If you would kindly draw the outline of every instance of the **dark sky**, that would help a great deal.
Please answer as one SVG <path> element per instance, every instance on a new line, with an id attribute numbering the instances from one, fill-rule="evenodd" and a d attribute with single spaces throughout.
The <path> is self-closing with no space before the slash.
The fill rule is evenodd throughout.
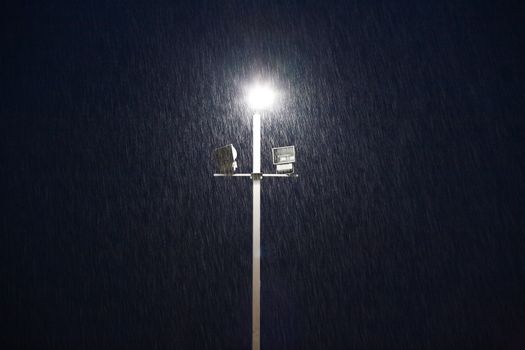
<path id="1" fill-rule="evenodd" d="M 298 179 L 264 179 L 262 186 L 262 349 L 525 349 L 525 301 L 524 98 L 523 14 L 517 5 L 498 1 L 282 1 L 175 1 L 169 2 L 23 1 L 2 10 L 1 99 L 1 184 L 3 204 L 1 223 L 1 348 L 105 349 L 249 349 L 251 338 L 251 191 L 249 179 L 213 178 L 212 149 L 232 142 L 239 151 L 239 171 L 250 172 L 251 155 L 250 111 L 243 102 L 244 87 L 257 79 L 272 81 L 280 92 L 279 105 L 263 119 L 263 171 L 272 173 L 271 146 L 296 145 Z"/>

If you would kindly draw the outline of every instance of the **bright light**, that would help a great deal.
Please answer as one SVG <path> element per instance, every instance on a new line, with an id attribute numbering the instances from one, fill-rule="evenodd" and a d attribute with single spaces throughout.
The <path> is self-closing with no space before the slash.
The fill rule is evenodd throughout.
<path id="1" fill-rule="evenodd" d="M 247 98 L 248 105 L 252 108 L 256 110 L 260 110 L 267 109 L 271 106 L 275 99 L 275 91 L 271 89 L 271 88 L 268 84 L 262 85 L 264 84 L 256 84 L 250 89 L 248 93 Z"/>

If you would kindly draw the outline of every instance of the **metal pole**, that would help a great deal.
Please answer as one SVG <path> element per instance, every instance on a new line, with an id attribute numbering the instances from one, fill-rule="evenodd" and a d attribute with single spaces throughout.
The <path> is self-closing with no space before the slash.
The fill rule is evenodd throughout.
<path id="1" fill-rule="evenodd" d="M 253 198 L 252 217 L 253 223 L 252 227 L 253 233 L 252 262 L 252 350 L 260 350 L 260 288 L 261 284 L 260 279 L 260 202 L 261 180 L 261 116 L 257 113 L 253 115 L 253 172 L 252 176 L 253 188 Z"/>

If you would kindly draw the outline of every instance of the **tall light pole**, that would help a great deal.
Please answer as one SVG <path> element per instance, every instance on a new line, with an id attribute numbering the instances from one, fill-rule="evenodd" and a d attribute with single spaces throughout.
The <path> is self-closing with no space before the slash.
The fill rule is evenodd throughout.
<path id="1" fill-rule="evenodd" d="M 252 146 L 253 153 L 252 160 L 253 162 L 251 174 L 214 174 L 214 176 L 232 176 L 251 177 L 252 181 L 252 192 L 253 196 L 252 207 L 252 233 L 253 237 L 252 246 L 252 350 L 260 350 L 260 319 L 261 315 L 260 304 L 260 291 L 261 287 L 260 270 L 260 247 L 261 237 L 260 233 L 261 197 L 261 181 L 263 177 L 289 177 L 289 174 L 262 174 L 261 169 L 261 112 L 268 109 L 273 103 L 275 97 L 275 93 L 268 85 L 256 84 L 249 92 L 247 96 L 247 102 L 254 112 L 252 120 L 253 143 Z M 233 161 L 236 159 L 232 158 L 227 161 Z"/>

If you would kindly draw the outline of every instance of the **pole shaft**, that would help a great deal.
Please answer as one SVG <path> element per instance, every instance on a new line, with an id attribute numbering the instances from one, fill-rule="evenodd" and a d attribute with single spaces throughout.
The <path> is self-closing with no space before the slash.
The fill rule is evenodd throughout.
<path id="1" fill-rule="evenodd" d="M 261 180 L 256 178 L 253 182 L 253 239 L 252 284 L 252 350 L 260 350 L 260 290 L 261 286 L 260 273 L 260 198 Z"/>
<path id="2" fill-rule="evenodd" d="M 253 115 L 253 173 L 260 173 L 261 171 L 261 115 L 257 113 Z"/>
<path id="3" fill-rule="evenodd" d="M 261 286 L 260 277 L 260 202 L 261 180 L 259 176 L 253 176 L 253 189 L 252 226 L 253 236 L 252 259 L 252 350 L 260 350 L 260 290 Z M 261 118 L 259 114 L 254 114 L 253 119 L 253 173 L 261 173 Z"/>

